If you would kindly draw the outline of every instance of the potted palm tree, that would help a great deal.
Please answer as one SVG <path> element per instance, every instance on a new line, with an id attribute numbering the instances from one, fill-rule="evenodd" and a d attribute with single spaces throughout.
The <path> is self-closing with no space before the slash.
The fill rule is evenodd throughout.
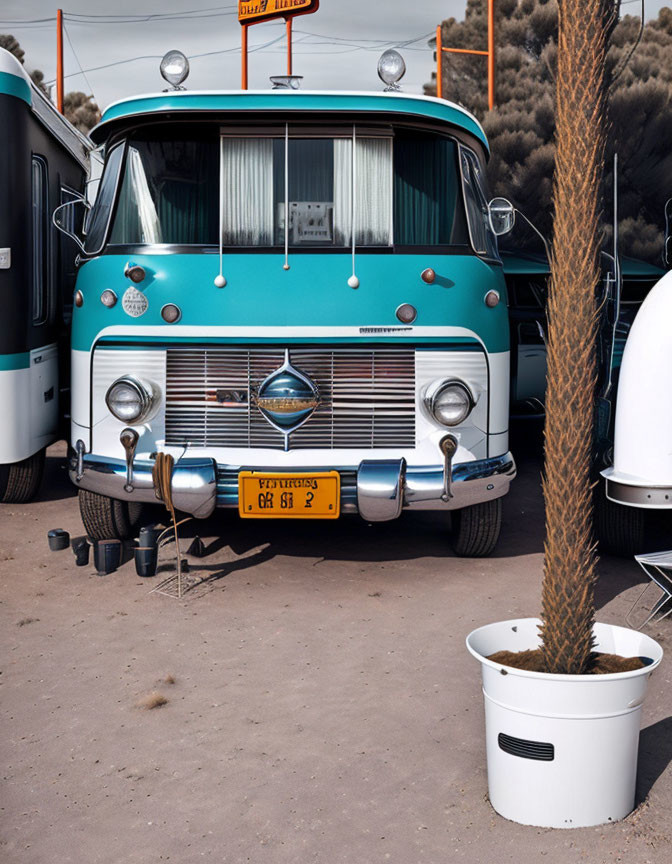
<path id="1" fill-rule="evenodd" d="M 589 826 L 622 818 L 633 809 L 641 707 L 648 678 L 663 656 L 659 645 L 649 637 L 624 628 L 595 623 L 594 590 L 596 559 L 592 528 L 591 458 L 596 374 L 596 332 L 598 309 L 593 286 L 599 281 L 601 179 L 606 133 L 605 106 L 605 57 L 615 12 L 613 0 L 559 0 L 559 22 L 553 248 L 548 310 L 548 362 L 543 491 L 546 511 L 546 529 L 541 619 L 523 619 L 482 626 L 467 637 L 467 648 L 481 662 L 485 699 L 489 794 L 492 805 L 501 815 L 524 824 L 551 827 Z"/>

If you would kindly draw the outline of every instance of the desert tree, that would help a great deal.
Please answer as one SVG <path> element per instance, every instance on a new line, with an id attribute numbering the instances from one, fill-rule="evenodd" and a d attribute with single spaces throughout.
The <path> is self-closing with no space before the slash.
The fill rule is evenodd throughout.
<path id="1" fill-rule="evenodd" d="M 87 134 L 100 119 L 100 111 L 92 96 L 76 91 L 65 94 L 64 101 L 64 113 L 67 119 L 82 133 Z M 17 40 L 12 34 L 0 34 L 0 47 L 9 51 L 24 65 L 25 53 Z M 44 73 L 38 69 L 33 69 L 29 74 L 33 82 L 45 95 L 49 96 L 49 92 L 44 82 Z"/>
<path id="2" fill-rule="evenodd" d="M 494 193 L 510 198 L 548 237 L 552 229 L 552 196 L 555 155 L 555 103 L 558 27 L 558 5 L 556 0 L 496 0 L 497 98 L 495 110 L 488 112 L 484 58 L 445 54 L 443 64 L 443 85 L 446 96 L 473 111 L 482 121 L 493 150 L 487 173 Z M 615 148 L 619 152 L 620 231 L 622 251 L 659 264 L 662 246 L 663 206 L 672 193 L 672 95 L 672 10 L 665 8 L 640 31 L 640 19 L 635 16 L 613 17 L 613 30 L 606 59 L 609 134 L 605 156 L 605 188 L 611 188 L 611 157 Z M 464 21 L 448 18 L 441 26 L 445 46 L 486 48 L 486 0 L 468 0 Z M 516 230 L 512 239 L 525 243 L 532 237 Z M 425 89 L 429 94 L 436 91 L 435 76 Z M 612 3 L 610 12 L 618 12 L 620 3 Z M 623 63 L 637 45 L 625 69 Z"/>

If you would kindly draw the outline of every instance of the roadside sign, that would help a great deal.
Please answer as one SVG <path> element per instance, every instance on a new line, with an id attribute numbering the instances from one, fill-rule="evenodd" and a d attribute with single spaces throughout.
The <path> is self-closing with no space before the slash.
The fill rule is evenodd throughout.
<path id="1" fill-rule="evenodd" d="M 308 14 L 317 10 L 319 6 L 319 0 L 239 0 L 238 7 L 238 16 L 241 24 L 247 25 L 274 18 L 290 18 L 296 15 Z"/>

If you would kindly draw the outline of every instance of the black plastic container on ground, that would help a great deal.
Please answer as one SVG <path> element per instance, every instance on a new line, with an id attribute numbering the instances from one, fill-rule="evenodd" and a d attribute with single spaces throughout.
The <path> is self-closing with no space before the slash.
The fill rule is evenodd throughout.
<path id="1" fill-rule="evenodd" d="M 158 559 L 158 550 L 155 542 L 153 546 L 144 547 L 140 546 L 136 547 L 134 551 L 136 572 L 139 576 L 144 578 L 154 576 L 156 572 Z"/>
<path id="2" fill-rule="evenodd" d="M 206 548 L 203 542 L 199 536 L 196 536 L 187 550 L 187 555 L 198 558 L 203 558 L 206 554 Z"/>
<path id="3" fill-rule="evenodd" d="M 122 546 L 121 541 L 114 539 L 96 541 L 94 548 L 94 561 L 98 575 L 105 575 L 115 571 L 119 567 L 121 560 Z"/>
<path id="4" fill-rule="evenodd" d="M 152 524 L 141 528 L 139 532 L 138 547 L 142 548 L 155 547 L 161 534 L 166 530 L 163 527 Z"/>
<path id="5" fill-rule="evenodd" d="M 76 561 L 76 566 L 88 566 L 90 555 L 90 545 L 85 537 L 79 537 L 72 540 L 72 548 Z"/>
<path id="6" fill-rule="evenodd" d="M 48 531 L 48 543 L 51 551 L 60 551 L 68 548 L 70 543 L 70 536 L 68 532 L 61 528 L 57 529 L 52 529 Z"/>

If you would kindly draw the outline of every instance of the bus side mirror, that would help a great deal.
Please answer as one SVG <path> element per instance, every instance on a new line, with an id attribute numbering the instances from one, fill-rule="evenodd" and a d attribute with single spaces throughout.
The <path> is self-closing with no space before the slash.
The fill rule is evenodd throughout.
<path id="1" fill-rule="evenodd" d="M 508 233 L 513 229 L 515 222 L 515 209 L 512 203 L 503 197 L 498 197 L 491 200 L 488 205 L 488 216 L 491 229 L 496 236 L 501 236 Z"/>
<path id="2" fill-rule="evenodd" d="M 672 269 L 672 197 L 666 202 L 665 209 L 665 234 L 663 252 L 663 256 L 664 264 L 666 269 Z"/>
<path id="3" fill-rule="evenodd" d="M 74 208 L 80 205 L 84 207 L 87 215 L 92 206 L 82 197 L 66 202 L 55 208 L 52 215 L 52 221 L 55 227 L 64 234 L 75 242 L 81 251 L 85 251 L 84 246 L 80 238 L 75 231 L 75 212 Z"/>

